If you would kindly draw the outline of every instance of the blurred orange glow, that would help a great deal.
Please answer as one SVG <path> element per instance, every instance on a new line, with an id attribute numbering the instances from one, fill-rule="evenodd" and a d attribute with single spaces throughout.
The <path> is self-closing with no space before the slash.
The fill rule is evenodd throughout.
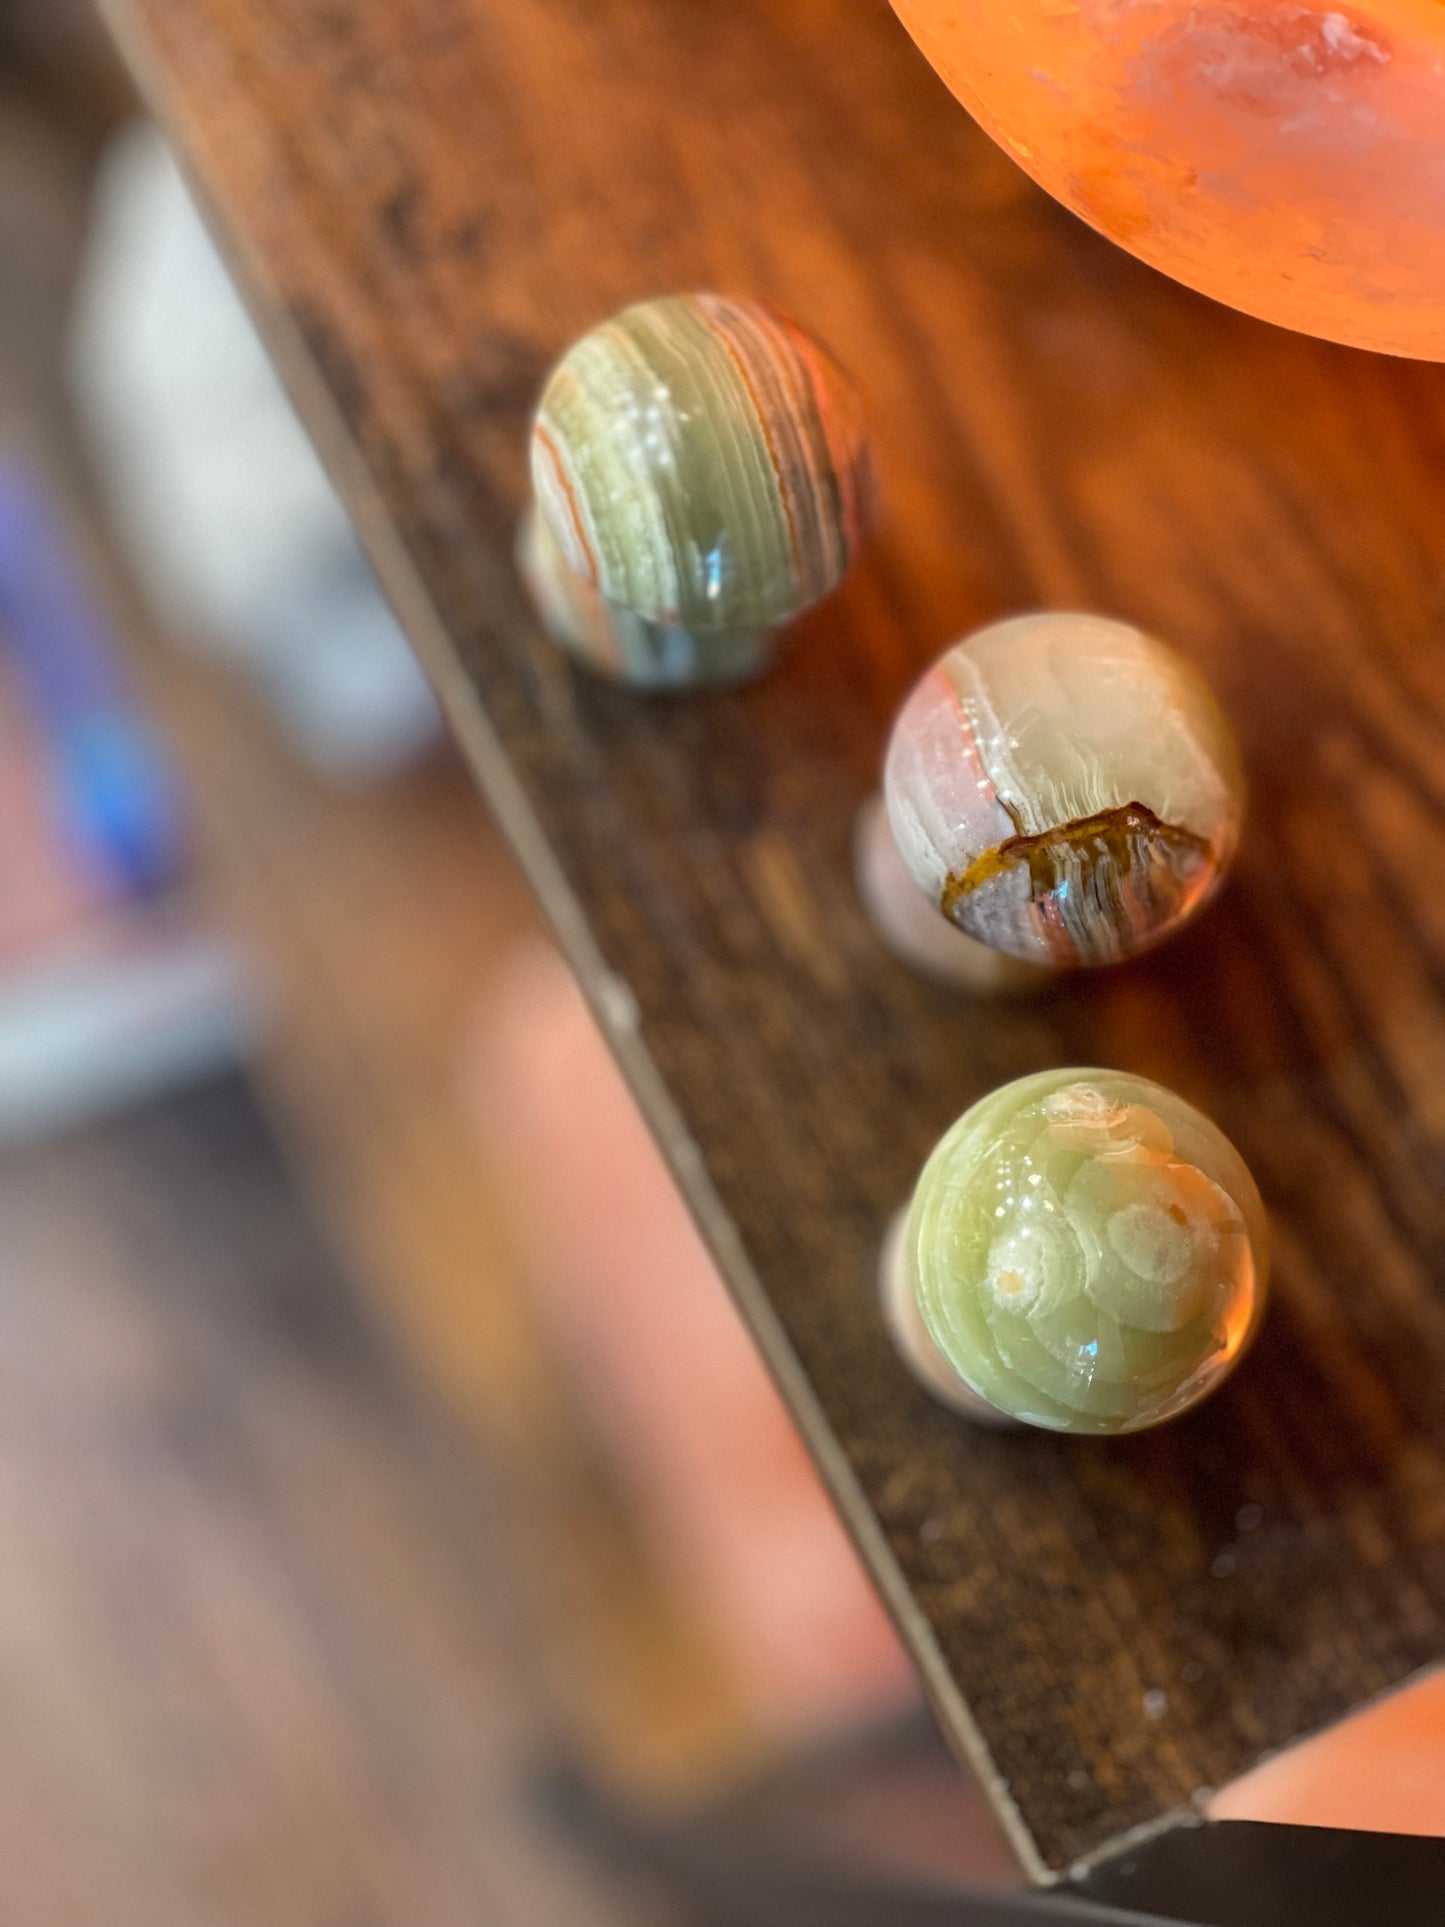
<path id="1" fill-rule="evenodd" d="M 1421 1677 L 1390 1697 L 1271 1759 L 1216 1794 L 1209 1806 L 1213 1817 L 1445 1837 L 1445 1670 Z"/>
<path id="2" fill-rule="evenodd" d="M 1349 0 L 1348 4 L 1309 5 L 1290 0 L 893 0 L 900 17 L 968 110 L 1049 192 L 1112 238 L 1176 278 L 1239 308 L 1292 328 L 1399 354 L 1445 359 L 1445 8 L 1436 0 Z"/>
<path id="3" fill-rule="evenodd" d="M 514 1240 L 543 1299 L 577 1397 L 625 1479 L 656 1552 L 712 1629 L 762 1726 L 790 1740 L 909 1704 L 916 1695 L 911 1670 L 645 1125 L 568 971 L 550 948 L 526 946 L 489 989 L 471 1059 L 471 1101 L 496 1161 L 505 1165 Z"/>

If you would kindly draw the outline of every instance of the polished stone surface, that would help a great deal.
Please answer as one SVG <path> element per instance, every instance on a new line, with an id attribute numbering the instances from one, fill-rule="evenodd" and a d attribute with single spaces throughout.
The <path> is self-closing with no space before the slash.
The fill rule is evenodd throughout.
<path id="1" fill-rule="evenodd" d="M 591 671 L 643 691 L 675 691 L 744 682 L 761 673 L 774 657 L 776 632 L 768 628 L 713 632 L 687 629 L 679 623 L 655 623 L 607 600 L 595 586 L 566 563 L 548 526 L 534 505 L 525 512 L 517 537 L 516 562 L 542 624 L 551 638 Z"/>
<path id="2" fill-rule="evenodd" d="M 1417 357 L 1445 358 L 1445 7 L 1437 0 L 1359 0 L 1320 6 L 1285 0 L 892 0 L 897 12 L 964 106 L 1047 190 L 1116 241 L 1185 283 L 1265 319 L 1346 342 Z"/>
<path id="3" fill-rule="evenodd" d="M 838 585 L 861 543 L 874 511 L 874 482 L 862 401 L 852 381 L 822 345 L 800 327 L 758 304 L 705 293 L 654 300 L 626 310 L 575 343 L 551 376 L 538 409 L 530 453 L 539 514 L 564 563 L 609 604 L 650 624 L 717 636 L 784 624 Z"/>
<path id="4" fill-rule="evenodd" d="M 1238 845 L 1245 786 L 1232 730 L 1210 691 L 1190 665 L 1165 645 L 1127 624 L 1084 614 L 1038 614 L 995 624 L 952 646 L 912 689 L 895 720 L 885 764 L 885 798 L 897 847 L 915 882 L 950 921 L 979 941 L 1026 961 L 1064 966 L 1114 963 L 1148 948 L 1179 928 L 1215 891 Z"/>
<path id="5" fill-rule="evenodd" d="M 972 1392 L 1010 1416 L 1048 1430 L 1104 1434 L 1138 1431 L 1178 1415 L 1212 1391 L 1236 1364 L 1263 1314 L 1268 1272 L 1268 1228 L 1259 1194 L 1243 1160 L 1210 1120 L 1161 1085 L 1117 1071 L 1064 1069 L 1019 1079 L 980 1101 L 945 1135 L 919 1178 L 909 1217 L 906 1248 L 919 1309 L 934 1345 Z"/>
<path id="6" fill-rule="evenodd" d="M 939 914 L 917 886 L 900 854 L 889 823 L 882 795 L 867 798 L 855 821 L 853 843 L 854 879 L 860 899 L 877 934 L 892 954 L 917 974 L 973 998 L 1023 999 L 1044 994 L 1058 978 L 1059 972 L 1046 965 L 1026 962 L 982 943 Z"/>

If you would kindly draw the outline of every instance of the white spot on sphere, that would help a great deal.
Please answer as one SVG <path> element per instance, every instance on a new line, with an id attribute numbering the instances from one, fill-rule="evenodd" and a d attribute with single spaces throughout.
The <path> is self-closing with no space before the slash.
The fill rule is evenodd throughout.
<path id="1" fill-rule="evenodd" d="M 1047 1229 L 1027 1221 L 997 1239 L 989 1250 L 986 1287 L 998 1308 L 1020 1314 L 1032 1312 L 1046 1294 L 1051 1295 L 1059 1284 L 1060 1256 Z"/>
<path id="2" fill-rule="evenodd" d="M 1109 1242 L 1116 1254 L 1135 1275 L 1151 1283 L 1170 1285 L 1177 1283 L 1188 1273 L 1195 1259 L 1195 1237 L 1187 1220 L 1182 1223 L 1164 1208 L 1140 1202 L 1128 1206 L 1110 1216 L 1107 1229 Z"/>
<path id="3" fill-rule="evenodd" d="M 1354 59 L 1370 58 L 1381 64 L 1389 63 L 1389 52 L 1375 41 L 1361 34 L 1346 15 L 1338 12 L 1330 12 L 1321 17 L 1321 35 L 1327 47 L 1335 54 Z"/>

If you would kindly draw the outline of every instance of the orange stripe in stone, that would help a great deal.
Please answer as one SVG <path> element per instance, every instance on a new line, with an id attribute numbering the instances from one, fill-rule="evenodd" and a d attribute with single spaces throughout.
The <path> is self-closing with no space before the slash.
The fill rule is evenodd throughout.
<path id="1" fill-rule="evenodd" d="M 833 357 L 800 328 L 790 325 L 796 350 L 810 378 L 810 388 L 821 424 L 838 498 L 845 545 L 845 561 L 858 551 L 865 536 L 870 510 L 867 458 L 860 453 L 866 441 L 866 426 L 860 418 L 851 424 L 841 421 L 832 403 L 834 396 L 848 391 L 839 384 L 847 379 Z"/>
<path id="2" fill-rule="evenodd" d="M 784 483 L 784 466 L 767 420 L 766 412 L 743 357 L 730 338 L 723 324 L 699 307 L 698 311 L 708 326 L 717 337 L 735 366 L 752 405 L 776 479 L 778 496 L 783 509 L 794 565 L 795 580 L 802 580 L 802 548 L 792 503 Z"/>
<path id="3" fill-rule="evenodd" d="M 582 517 L 576 494 L 564 467 L 560 451 L 545 426 L 539 420 L 534 426 L 534 437 L 546 456 L 567 506 L 569 515 L 586 568 L 588 580 L 596 587 L 600 582 L 600 568 L 597 556 L 593 550 Z"/>

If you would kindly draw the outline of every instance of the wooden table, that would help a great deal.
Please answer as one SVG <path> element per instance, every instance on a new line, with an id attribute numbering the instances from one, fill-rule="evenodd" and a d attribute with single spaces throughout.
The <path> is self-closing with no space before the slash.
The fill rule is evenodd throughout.
<path id="1" fill-rule="evenodd" d="M 1445 1307 L 1442 1255 L 1445 588 L 1445 374 L 1294 340 L 1185 294 L 1096 239 L 1036 192 L 946 98 L 880 0 L 111 0 L 133 66 L 195 173 L 275 351 L 442 693 L 483 788 L 528 871 L 900 1626 L 948 1733 L 984 1776 L 1030 1871 L 1043 1878 L 1403 1678 L 1445 1648 Z M 1201 661 L 1240 723 L 1254 783 L 1253 818 L 1236 881 L 1202 927 L 1156 959 L 1068 985 L 1036 1008 L 972 1006 L 913 979 L 881 950 L 854 897 L 847 849 L 892 707 L 917 669 L 958 632 L 1036 604 L 1098 608 L 1147 623 Z M 870 561 L 761 686 L 701 701 L 646 703 L 585 681 L 540 640 L 512 574 L 528 412 L 549 361 L 571 336 L 632 296 L 703 283 L 772 298 L 818 328 L 860 375 L 873 399 L 888 511 Z M 1278 1303 L 1248 1368 L 1210 1407 L 1161 1434 L 1103 1444 L 978 1433 L 930 1405 L 891 1357 L 872 1302 L 877 1238 L 942 1126 L 997 1081 L 1058 1062 L 1115 1064 L 1165 1080 L 1209 1110 L 1251 1159 L 1278 1229 Z"/>

